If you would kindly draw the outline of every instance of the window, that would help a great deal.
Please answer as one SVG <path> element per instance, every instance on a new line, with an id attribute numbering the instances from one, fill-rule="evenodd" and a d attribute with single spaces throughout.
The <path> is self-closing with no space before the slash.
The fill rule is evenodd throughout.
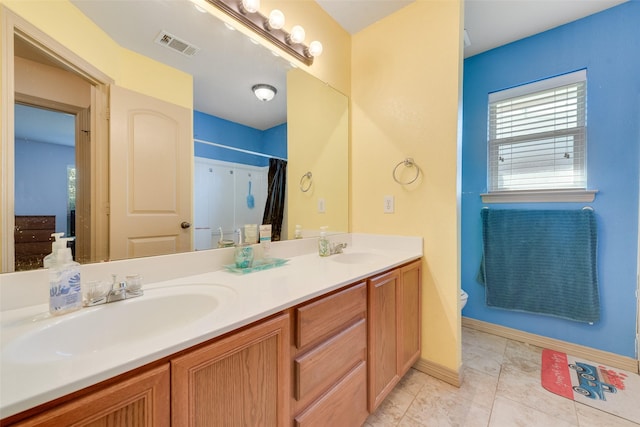
<path id="1" fill-rule="evenodd" d="M 577 189 L 586 190 L 586 69 L 576 72 L 489 94 L 488 152 L 489 192 L 518 192 L 536 190 L 540 191 Z"/>

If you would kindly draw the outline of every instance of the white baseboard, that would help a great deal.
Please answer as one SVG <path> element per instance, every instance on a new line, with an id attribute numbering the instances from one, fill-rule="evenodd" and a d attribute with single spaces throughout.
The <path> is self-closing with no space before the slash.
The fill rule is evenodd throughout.
<path id="1" fill-rule="evenodd" d="M 632 358 L 580 345 L 538 335 L 490 323 L 465 317 L 462 317 L 462 326 L 532 345 L 539 347 L 560 351 L 573 356 L 584 358 L 588 360 L 631 372 L 638 373 L 640 369 L 638 361 Z"/>

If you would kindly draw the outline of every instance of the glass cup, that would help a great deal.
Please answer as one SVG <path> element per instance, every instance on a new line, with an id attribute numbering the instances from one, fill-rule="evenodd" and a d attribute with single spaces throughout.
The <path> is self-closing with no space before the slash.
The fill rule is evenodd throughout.
<path id="1" fill-rule="evenodd" d="M 127 275 L 126 277 L 127 289 L 129 292 L 133 292 L 133 293 L 141 291 L 142 285 L 142 279 L 140 275 L 138 274 L 135 274 L 131 275 Z"/>
<path id="2" fill-rule="evenodd" d="M 254 257 L 253 248 L 250 244 L 244 244 L 240 245 L 236 245 L 235 250 L 234 258 L 235 260 L 235 264 L 237 268 L 250 268 L 252 265 Z"/>

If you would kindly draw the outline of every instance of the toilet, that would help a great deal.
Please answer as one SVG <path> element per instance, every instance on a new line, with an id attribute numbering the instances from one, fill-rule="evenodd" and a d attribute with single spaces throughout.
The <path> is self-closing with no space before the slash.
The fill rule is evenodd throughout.
<path id="1" fill-rule="evenodd" d="M 465 306 L 467 302 L 468 296 L 468 295 L 465 291 L 461 289 L 460 294 L 461 311 Z"/>

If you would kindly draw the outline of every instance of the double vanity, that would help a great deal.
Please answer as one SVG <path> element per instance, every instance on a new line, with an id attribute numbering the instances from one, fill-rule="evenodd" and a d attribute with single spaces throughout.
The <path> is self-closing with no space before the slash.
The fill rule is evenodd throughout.
<path id="1" fill-rule="evenodd" d="M 46 275 L 43 271 L 0 275 L 2 353 L 1 357 L 0 416 L 3 425 L 87 425 L 97 422 L 130 426 L 239 425 L 290 426 L 361 425 L 420 356 L 420 302 L 422 238 L 411 237 L 344 234 L 329 239 L 348 243 L 344 253 L 319 258 L 316 238 L 272 243 L 270 256 L 289 260 L 277 268 L 244 274 L 232 273 L 223 268 L 233 260 L 233 248 L 82 266 L 83 280 L 101 280 L 116 275 L 140 274 L 144 280 L 144 296 L 89 308 L 55 318 L 48 314 Z"/>

